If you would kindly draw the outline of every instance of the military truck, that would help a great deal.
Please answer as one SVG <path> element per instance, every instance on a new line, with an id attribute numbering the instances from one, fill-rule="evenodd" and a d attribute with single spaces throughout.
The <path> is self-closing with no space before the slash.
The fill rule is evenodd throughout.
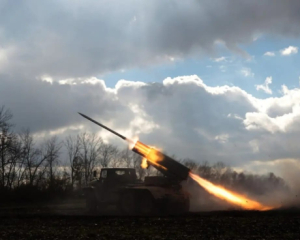
<path id="1" fill-rule="evenodd" d="M 135 169 L 133 168 L 101 168 L 100 177 L 90 182 L 89 186 L 85 188 L 86 202 L 87 209 L 91 212 L 100 212 L 113 205 L 119 213 L 126 215 L 141 215 L 164 214 L 181 214 L 189 211 L 189 194 L 183 190 L 179 181 L 178 180 L 163 176 L 146 176 L 144 181 L 138 180 Z"/>
<path id="2" fill-rule="evenodd" d="M 162 176 L 153 176 L 145 177 L 144 182 L 137 180 L 135 169 L 131 168 L 101 168 L 100 178 L 93 181 L 89 184 L 89 187 L 85 188 L 87 208 L 91 211 L 102 210 L 106 208 L 110 205 L 116 206 L 119 211 L 124 214 L 147 214 L 164 213 L 175 214 L 188 212 L 189 208 L 189 195 L 182 189 L 181 182 L 187 180 L 189 175 L 190 169 L 156 149 L 145 144 L 139 141 L 134 141 L 120 134 L 104 125 L 81 113 L 78 113 L 83 117 L 98 125 L 114 134 L 120 138 L 128 142 L 132 151 L 146 159 L 146 164 L 155 168 L 164 175 Z"/>

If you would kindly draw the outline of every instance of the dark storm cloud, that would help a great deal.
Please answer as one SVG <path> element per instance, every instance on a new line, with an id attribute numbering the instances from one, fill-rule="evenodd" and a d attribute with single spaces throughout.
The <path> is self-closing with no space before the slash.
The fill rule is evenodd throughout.
<path id="1" fill-rule="evenodd" d="M 157 1 L 139 1 L 135 0 L 113 1 L 70 1 L 16 1 L 2 0 L 0 4 L 0 56 L 2 53 L 0 72 L 10 73 L 17 71 L 28 76 L 36 76 L 44 74 L 61 77 L 89 76 L 118 69 L 140 66 L 167 61 L 169 56 L 184 57 L 190 54 L 201 54 L 206 53 L 213 54 L 216 41 L 222 41 L 231 50 L 241 52 L 238 48 L 238 44 L 249 42 L 258 34 L 272 34 L 288 36 L 298 36 L 300 32 L 300 2 L 296 0 L 285 1 L 281 0 L 221 0 Z"/>

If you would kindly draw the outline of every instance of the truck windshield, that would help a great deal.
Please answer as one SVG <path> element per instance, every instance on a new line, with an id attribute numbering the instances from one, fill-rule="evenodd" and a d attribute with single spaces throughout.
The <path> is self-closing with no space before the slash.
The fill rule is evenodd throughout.
<path id="1" fill-rule="evenodd" d="M 125 175 L 127 173 L 125 171 L 119 170 L 114 172 L 118 175 Z"/>

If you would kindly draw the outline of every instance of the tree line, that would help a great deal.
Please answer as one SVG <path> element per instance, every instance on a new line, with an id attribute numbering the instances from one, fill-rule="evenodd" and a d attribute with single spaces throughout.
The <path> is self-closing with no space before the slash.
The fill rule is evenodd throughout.
<path id="1" fill-rule="evenodd" d="M 140 165 L 141 161 L 141 157 L 128 149 L 129 148 L 120 149 L 115 145 L 104 142 L 102 138 L 92 133 L 83 132 L 74 136 L 68 136 L 60 142 L 56 136 L 52 136 L 42 141 L 37 142 L 35 135 L 31 133 L 29 129 L 25 129 L 17 133 L 14 131 L 15 127 L 12 123 L 13 115 L 11 111 L 3 105 L 0 109 L 0 192 L 7 194 L 15 192 L 24 192 L 24 196 L 29 191 L 48 193 L 52 194 L 70 192 L 76 189 L 80 189 L 88 184 L 94 177 L 94 171 L 99 172 L 102 167 L 128 167 L 135 168 L 137 173 L 137 178 L 143 179 L 145 175 L 155 174 L 155 170 L 151 169 L 143 169 Z"/>
<path id="2" fill-rule="evenodd" d="M 102 138 L 94 134 L 84 132 L 76 135 L 66 137 L 63 141 L 59 141 L 56 136 L 52 136 L 38 143 L 28 128 L 18 133 L 14 131 L 15 127 L 12 123 L 13 115 L 11 111 L 4 106 L 0 107 L 0 194 L 3 196 L 11 196 L 11 198 L 16 198 L 27 199 L 37 195 L 41 198 L 48 198 L 54 196 L 69 194 L 75 190 L 80 189 L 88 184 L 88 182 L 94 178 L 93 173 L 96 169 L 99 173 L 99 170 L 104 167 L 128 167 L 135 168 L 137 173 L 137 177 L 141 179 L 148 175 L 160 174 L 153 168 L 143 169 L 141 166 L 141 157 L 127 148 L 121 149 L 114 145 L 104 142 Z M 181 162 L 196 173 L 213 182 L 230 188 L 251 191 L 257 194 L 262 193 L 271 189 L 287 188 L 284 180 L 276 176 L 272 172 L 268 175 L 255 175 L 243 173 L 239 173 L 221 163 L 210 165 L 206 162 L 202 163 L 189 159 L 182 159 Z"/>

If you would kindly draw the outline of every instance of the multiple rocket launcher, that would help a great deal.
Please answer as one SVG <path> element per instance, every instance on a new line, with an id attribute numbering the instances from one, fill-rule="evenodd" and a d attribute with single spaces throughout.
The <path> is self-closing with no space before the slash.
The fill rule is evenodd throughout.
<path id="1" fill-rule="evenodd" d="M 78 113 L 83 117 L 98 125 L 114 134 L 124 140 L 129 142 L 132 146 L 132 151 L 138 154 L 147 159 L 147 163 L 155 168 L 159 171 L 166 176 L 176 180 L 183 181 L 187 179 L 189 175 L 190 169 L 166 155 L 156 149 L 149 146 L 139 141 L 135 141 L 131 140 L 100 123 L 85 115 L 81 113 Z"/>
<path id="2" fill-rule="evenodd" d="M 80 115 L 89 120 L 100 126 L 113 133 L 122 139 L 128 141 L 132 147 L 132 151 L 137 153 L 147 160 L 147 164 L 151 165 L 154 167 L 166 176 L 174 180 L 178 181 L 182 181 L 186 180 L 190 176 L 194 180 L 207 191 L 211 194 L 217 197 L 233 204 L 249 210 L 269 210 L 275 207 L 264 205 L 239 194 L 226 189 L 220 186 L 215 185 L 212 183 L 191 172 L 190 169 L 154 148 L 140 142 L 131 140 L 109 128 L 94 120 L 83 114 L 79 113 Z"/>

